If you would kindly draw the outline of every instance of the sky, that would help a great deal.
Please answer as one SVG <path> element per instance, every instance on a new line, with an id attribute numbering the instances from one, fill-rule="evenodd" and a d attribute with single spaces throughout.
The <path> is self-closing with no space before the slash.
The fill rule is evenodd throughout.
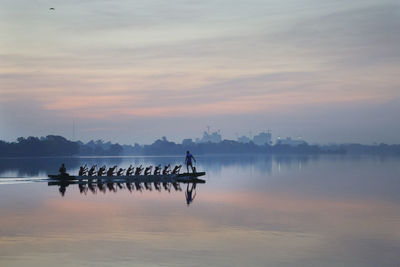
<path id="1" fill-rule="evenodd" d="M 142 1 L 80 0 L 59 1 L 55 0 L 0 0 L 0 139 L 12 141 L 21 136 L 43 136 L 55 134 L 84 141 L 100 139 L 127 144 L 150 143 L 163 136 L 178 143 L 184 138 L 199 138 L 207 126 L 220 131 L 224 138 L 234 139 L 238 136 L 270 130 L 273 137 L 300 136 L 311 143 L 400 143 L 400 2 L 388 0 L 339 0 L 335 1 L 315 0 L 245 0 L 190 0 L 146 0 Z"/>

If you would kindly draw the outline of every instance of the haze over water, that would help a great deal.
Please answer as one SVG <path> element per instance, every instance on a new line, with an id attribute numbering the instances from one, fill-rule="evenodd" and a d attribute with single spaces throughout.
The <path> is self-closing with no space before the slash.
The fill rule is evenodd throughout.
<path id="1" fill-rule="evenodd" d="M 68 186 L 63 198 L 59 192 L 57 186 L 49 186 L 44 182 L 17 184 L 0 179 L 0 266 L 282 266 L 400 266 L 400 197 L 399 193 L 400 157 L 348 156 L 338 155 L 316 156 L 285 156 L 243 155 L 238 156 L 198 156 L 198 170 L 206 171 L 206 184 L 197 184 L 195 200 L 188 207 L 185 197 L 186 186 L 182 184 L 182 191 L 132 191 L 117 188 L 116 192 L 102 192 L 81 194 L 77 185 Z M 115 157 L 111 158 L 84 158 L 2 159 L 0 166 L 0 177 L 44 177 L 48 174 L 56 172 L 59 164 L 65 162 L 70 173 L 76 173 L 78 165 L 86 163 L 126 166 L 133 164 L 181 163 L 182 159 L 178 157 Z"/>

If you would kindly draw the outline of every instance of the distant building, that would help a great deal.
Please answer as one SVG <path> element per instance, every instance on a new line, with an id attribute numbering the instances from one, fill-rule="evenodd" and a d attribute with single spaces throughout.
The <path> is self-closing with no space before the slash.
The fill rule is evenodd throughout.
<path id="1" fill-rule="evenodd" d="M 196 138 L 196 143 L 207 143 L 209 142 L 214 143 L 218 143 L 222 141 L 222 138 L 219 132 L 214 132 L 210 134 L 208 132 L 204 132 L 203 135 L 202 139 Z"/>
<path id="2" fill-rule="evenodd" d="M 262 145 L 271 144 L 272 138 L 272 136 L 270 132 L 262 132 L 255 136 L 254 136 L 253 140 L 254 144 L 258 145 Z"/>
<path id="3" fill-rule="evenodd" d="M 236 140 L 240 143 L 247 143 L 251 142 L 251 139 L 249 137 L 245 136 L 242 136 L 240 137 Z"/>
<path id="4" fill-rule="evenodd" d="M 193 140 L 191 139 L 183 139 L 182 141 L 182 145 L 185 146 L 190 146 L 194 144 Z"/>
<path id="5" fill-rule="evenodd" d="M 276 144 L 288 145 L 292 146 L 296 146 L 304 144 L 308 144 L 305 141 L 300 138 L 296 139 L 292 139 L 291 137 L 287 137 L 284 139 L 278 138 L 278 141 L 277 139 Z"/>

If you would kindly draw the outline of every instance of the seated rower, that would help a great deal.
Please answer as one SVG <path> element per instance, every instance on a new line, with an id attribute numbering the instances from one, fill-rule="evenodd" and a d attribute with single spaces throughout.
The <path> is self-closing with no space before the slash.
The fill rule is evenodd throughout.
<path id="1" fill-rule="evenodd" d="M 83 176 L 87 174 L 88 171 L 86 163 L 85 165 L 80 167 L 79 172 L 78 176 L 79 174 L 79 176 Z"/>
<path id="2" fill-rule="evenodd" d="M 169 164 L 165 166 L 162 172 L 163 175 L 167 175 L 171 172 L 170 168 L 170 164 Z"/>
<path id="3" fill-rule="evenodd" d="M 103 176 L 101 175 L 105 174 L 106 170 L 106 166 L 104 165 L 100 168 L 99 169 L 97 173 L 97 176 Z"/>
<path id="4" fill-rule="evenodd" d="M 125 170 L 125 169 L 120 168 L 117 172 L 117 176 L 122 176 Z"/>
<path id="5" fill-rule="evenodd" d="M 126 171 L 126 176 L 130 176 L 133 175 L 133 171 L 134 169 L 131 164 Z"/>
<path id="6" fill-rule="evenodd" d="M 161 164 L 159 164 L 159 165 L 155 167 L 154 174 L 155 175 L 160 175 L 161 171 Z"/>
<path id="7" fill-rule="evenodd" d="M 117 167 L 117 165 L 114 166 L 109 168 L 107 172 L 107 176 L 113 176 L 115 174 L 115 170 Z"/>
<path id="8" fill-rule="evenodd" d="M 88 176 L 93 176 L 94 175 L 96 170 L 97 164 L 95 165 L 93 165 L 88 172 Z"/>
<path id="9" fill-rule="evenodd" d="M 150 175 L 152 170 L 153 166 L 148 166 L 150 167 L 146 167 L 144 174 L 145 175 Z"/>
<path id="10" fill-rule="evenodd" d="M 141 164 L 140 166 L 136 168 L 135 175 L 141 175 L 141 174 L 143 170 L 143 168 Z"/>
<path id="11" fill-rule="evenodd" d="M 64 163 L 63 162 L 60 168 L 59 167 L 60 176 L 65 176 L 63 177 L 68 176 L 70 175 L 66 172 L 66 168 Z"/>
<path id="12" fill-rule="evenodd" d="M 173 170 L 172 173 L 173 174 L 179 174 L 180 170 L 182 166 L 183 165 L 176 165 Z"/>

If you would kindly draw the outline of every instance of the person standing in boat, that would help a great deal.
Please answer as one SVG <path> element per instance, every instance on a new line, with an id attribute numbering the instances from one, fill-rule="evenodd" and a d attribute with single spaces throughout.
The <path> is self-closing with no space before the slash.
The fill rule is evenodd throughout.
<path id="1" fill-rule="evenodd" d="M 190 152 L 191 151 L 187 151 L 186 154 L 185 165 L 186 163 L 187 169 L 187 173 L 189 173 L 189 165 L 191 168 L 193 173 L 195 172 L 195 168 L 193 166 L 192 159 L 195 163 L 196 161 L 196 160 Z"/>

